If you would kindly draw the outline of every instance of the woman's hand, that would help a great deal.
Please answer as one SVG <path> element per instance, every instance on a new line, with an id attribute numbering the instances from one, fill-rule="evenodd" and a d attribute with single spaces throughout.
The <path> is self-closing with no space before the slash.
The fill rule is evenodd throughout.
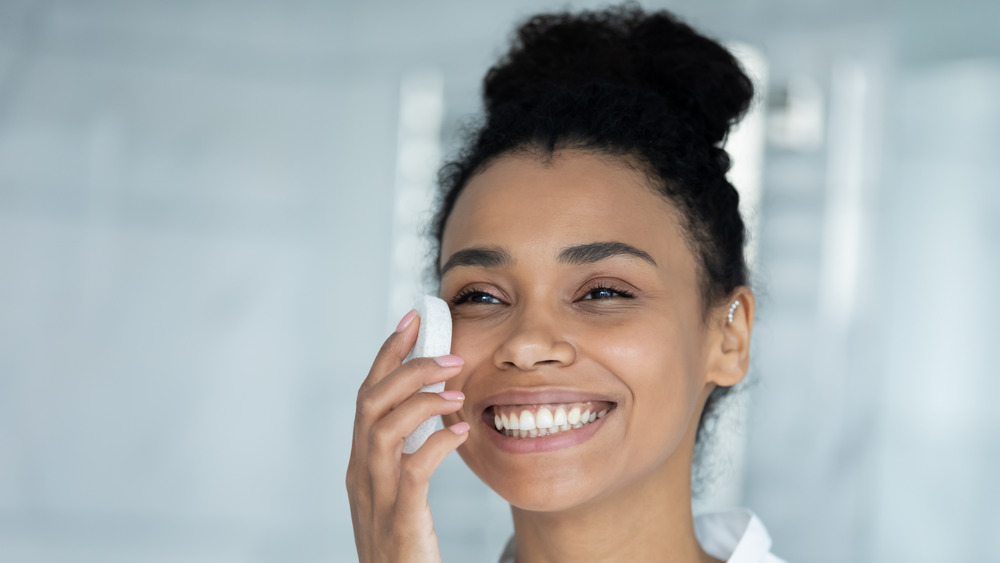
<path id="1" fill-rule="evenodd" d="M 404 439 L 429 417 L 456 412 L 463 405 L 464 395 L 460 392 L 424 393 L 418 392 L 423 386 L 443 381 L 459 373 L 463 362 L 458 356 L 444 356 L 437 358 L 418 358 L 401 364 L 416 341 L 418 324 L 414 310 L 404 317 L 396 331 L 383 344 L 366 379 L 359 390 L 352 448 L 346 479 L 359 558 L 362 563 L 440 562 L 440 554 L 427 499 L 430 476 L 447 454 L 463 443 L 468 435 L 469 423 L 461 422 L 434 433 L 414 454 L 402 454 Z"/>

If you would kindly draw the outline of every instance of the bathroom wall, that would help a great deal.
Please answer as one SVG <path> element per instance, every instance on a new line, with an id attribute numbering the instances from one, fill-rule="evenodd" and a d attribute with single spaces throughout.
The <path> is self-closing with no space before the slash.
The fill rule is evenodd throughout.
<path id="1" fill-rule="evenodd" d="M 236 1 L 193 2 L 4 0 L 0 10 L 0 560 L 15 562 L 321 562 L 356 560 L 344 482 L 355 391 L 398 313 L 389 297 L 399 280 L 392 257 L 396 242 L 401 92 L 405 77 L 427 69 L 441 77 L 440 150 L 453 151 L 466 115 L 476 110 L 478 81 L 517 19 L 554 3 Z M 646 2 L 675 10 L 718 37 L 757 46 L 769 64 L 768 127 L 758 218 L 755 284 L 759 299 L 752 378 L 740 416 L 745 454 L 722 474 L 738 481 L 738 501 L 757 510 L 773 535 L 777 552 L 791 561 L 966 561 L 999 559 L 998 547 L 982 540 L 996 529 L 1000 448 L 989 359 L 999 310 L 990 290 L 1000 271 L 1000 167 L 1000 44 L 989 27 L 1000 15 L 991 3 L 741 2 Z M 431 502 L 446 561 L 493 561 L 511 529 L 506 505 L 451 456 L 433 479 Z"/>

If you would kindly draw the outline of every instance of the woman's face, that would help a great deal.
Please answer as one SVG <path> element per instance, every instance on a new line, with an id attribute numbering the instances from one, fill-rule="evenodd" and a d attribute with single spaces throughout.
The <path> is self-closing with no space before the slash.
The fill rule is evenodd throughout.
<path id="1" fill-rule="evenodd" d="M 454 322 L 452 351 L 465 359 L 464 371 L 446 385 L 466 393 L 465 407 L 445 420 L 450 424 L 463 420 L 471 423 L 470 437 L 458 451 L 478 476 L 514 506 L 529 510 L 555 511 L 582 505 L 656 479 L 689 479 L 691 445 L 701 408 L 712 387 L 709 349 L 719 343 L 702 320 L 696 262 L 683 237 L 675 208 L 648 187 L 644 176 L 611 158 L 566 150 L 547 162 L 526 154 L 501 157 L 466 185 L 448 221 L 442 241 L 442 298 L 451 302 Z M 579 414 L 607 412 L 589 423 L 576 419 Z"/>

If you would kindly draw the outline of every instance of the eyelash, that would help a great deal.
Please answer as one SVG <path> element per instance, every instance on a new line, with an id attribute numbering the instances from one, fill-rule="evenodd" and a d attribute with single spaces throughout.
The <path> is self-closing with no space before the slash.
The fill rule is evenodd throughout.
<path id="1" fill-rule="evenodd" d="M 609 284 L 596 284 L 588 289 L 580 300 L 605 300 L 616 297 L 627 299 L 633 299 L 635 296 L 632 292 Z M 471 303 L 470 299 L 474 296 L 485 296 L 495 300 L 500 301 L 497 297 L 485 291 L 474 289 L 465 289 L 451 299 L 452 304 L 456 306 L 467 303 Z M 617 294 L 609 298 L 597 299 L 591 297 L 594 293 L 601 291 Z M 482 304 L 496 304 L 494 303 L 479 303 Z"/>
<path id="2" fill-rule="evenodd" d="M 487 292 L 475 289 L 465 289 L 451 299 L 451 303 L 456 306 L 467 303 L 471 303 L 470 298 L 473 296 L 482 295 L 500 301 L 494 296 Z"/>
<path id="3" fill-rule="evenodd" d="M 588 298 L 594 293 L 600 291 L 604 291 L 616 294 L 619 298 L 631 299 L 635 297 L 633 293 L 627 290 L 608 284 L 601 284 L 599 283 L 589 288 L 585 294 L 583 300 L 603 300 L 601 299 Z"/>

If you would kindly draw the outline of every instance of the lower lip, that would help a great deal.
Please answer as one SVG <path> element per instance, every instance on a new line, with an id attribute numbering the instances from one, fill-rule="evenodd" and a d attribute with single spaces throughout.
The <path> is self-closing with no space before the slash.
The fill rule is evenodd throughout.
<path id="1" fill-rule="evenodd" d="M 590 439 L 613 413 L 613 408 L 607 415 L 579 428 L 548 435 L 543 437 L 529 438 L 516 438 L 506 436 L 495 430 L 493 426 L 485 421 L 482 423 L 487 427 L 486 432 L 493 444 L 507 453 L 524 454 L 548 452 L 568 448 L 582 443 Z"/>

